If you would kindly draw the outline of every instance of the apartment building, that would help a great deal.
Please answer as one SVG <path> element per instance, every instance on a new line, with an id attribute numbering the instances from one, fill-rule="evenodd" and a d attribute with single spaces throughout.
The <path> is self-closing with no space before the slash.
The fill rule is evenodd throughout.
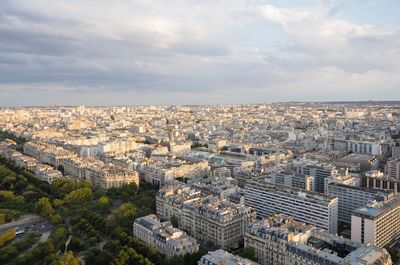
<path id="1" fill-rule="evenodd" d="M 339 173 L 335 166 L 331 164 L 324 163 L 320 163 L 316 161 L 305 159 L 301 159 L 299 160 L 295 160 L 293 163 L 297 173 L 312 176 L 314 177 L 313 184 L 313 191 L 317 192 L 324 193 L 325 179 L 331 176 L 338 175 Z"/>
<path id="2" fill-rule="evenodd" d="M 232 250 L 237 249 L 243 246 L 243 241 L 244 229 L 249 221 L 255 220 L 256 214 L 251 208 L 224 200 L 218 198 L 213 196 L 206 196 L 199 191 L 180 185 L 166 185 L 161 188 L 156 198 L 157 215 L 162 219 L 169 220 L 173 215 L 178 219 L 179 227 L 200 241 L 215 245 L 225 250 Z"/>
<path id="3" fill-rule="evenodd" d="M 372 171 L 370 171 L 365 173 L 364 180 L 364 186 L 370 188 L 379 189 L 383 190 L 386 189 L 391 190 L 397 193 L 400 192 L 400 179 L 392 178 L 388 175 L 376 170 Z"/>
<path id="4" fill-rule="evenodd" d="M 56 170 L 52 167 L 45 164 L 38 164 L 37 166 L 32 169 L 33 173 L 40 179 L 49 183 L 51 183 L 55 180 L 63 177 L 62 173 L 60 171 Z"/>
<path id="5" fill-rule="evenodd" d="M 379 247 L 383 247 L 400 235 L 400 195 L 391 194 L 390 196 L 372 201 L 365 206 L 354 210 L 352 214 L 351 231 L 351 239 L 361 243 L 374 245 Z"/>
<path id="6" fill-rule="evenodd" d="M 32 157 L 42 163 L 48 164 L 56 168 L 57 168 L 62 164 L 62 160 L 66 158 L 70 158 L 77 157 L 77 155 L 71 151 L 65 149 L 51 144 L 35 142 L 28 142 L 24 144 L 23 149 L 24 154 Z"/>
<path id="7" fill-rule="evenodd" d="M 309 191 L 313 191 L 313 183 L 314 177 L 312 176 L 301 174 L 295 172 L 283 171 L 275 171 L 271 173 L 271 177 L 270 179 L 271 183 L 283 185 L 295 188 L 300 188 Z"/>
<path id="8" fill-rule="evenodd" d="M 389 160 L 387 163 L 387 171 L 389 176 L 394 179 L 399 179 L 400 181 L 400 158 L 395 158 L 397 159 Z"/>
<path id="9" fill-rule="evenodd" d="M 61 172 L 46 164 L 43 164 L 39 162 L 34 158 L 23 154 L 11 148 L 4 149 L 0 148 L 0 155 L 14 162 L 17 166 L 31 171 L 41 180 L 51 183 L 55 180 L 63 177 L 62 172 Z"/>
<path id="10" fill-rule="evenodd" d="M 395 158 L 400 158 L 400 143 L 396 143 L 393 147 L 392 145 L 392 157 Z"/>
<path id="11" fill-rule="evenodd" d="M 216 250 L 205 255 L 198 261 L 198 265 L 259 265 L 259 263 L 257 263 L 248 259 L 235 255 L 232 254 L 221 249 Z"/>
<path id="12" fill-rule="evenodd" d="M 63 159 L 62 164 L 64 171 L 64 175 L 71 177 L 69 178 L 78 179 L 85 179 L 85 168 L 94 167 L 100 167 L 105 165 L 100 161 L 93 158 L 89 158 L 83 157 L 84 158 L 76 157 L 74 158 L 67 158 Z"/>
<path id="13" fill-rule="evenodd" d="M 353 140 L 348 140 L 350 141 L 346 141 L 346 151 L 361 154 L 366 154 L 371 155 L 378 156 L 382 155 L 383 149 L 381 144 L 376 142 L 357 141 Z"/>
<path id="14" fill-rule="evenodd" d="M 105 167 L 91 168 L 85 168 L 85 179 L 86 179 L 92 182 L 94 186 L 106 189 L 113 187 L 120 187 L 124 185 L 134 183 L 139 187 L 139 176 L 136 171 L 130 170 L 123 168 L 118 167 L 111 164 Z"/>
<path id="15" fill-rule="evenodd" d="M 338 238 L 334 241 L 317 240 L 320 238 L 316 238 L 317 244 L 306 245 L 290 243 L 287 248 L 286 265 L 318 265 L 322 264 L 337 265 L 349 265 L 372 264 L 391 265 L 393 264 L 390 255 L 386 249 L 372 246 L 360 246 L 354 250 L 353 242 L 352 242 L 342 238 Z M 321 248 L 324 244 L 329 246 L 330 243 L 332 248 Z M 349 248 L 351 252 L 349 254 Z"/>
<path id="16" fill-rule="evenodd" d="M 377 196 L 387 196 L 389 192 L 381 190 L 371 188 L 367 188 L 342 184 L 333 182 L 327 184 L 326 190 L 326 194 L 330 196 L 338 198 L 338 221 L 347 224 L 351 224 L 351 215 L 354 210 L 360 207 L 364 206 L 370 201 L 376 199 Z"/>
<path id="17" fill-rule="evenodd" d="M 186 254 L 191 254 L 199 251 L 199 243 L 198 245 L 197 240 L 189 236 L 183 231 L 179 229 L 175 228 L 168 222 L 161 222 L 155 215 L 151 214 L 151 215 L 146 216 L 135 219 L 133 226 L 133 235 L 142 241 L 158 250 L 161 254 L 165 255 L 169 258 L 176 256 L 182 256 Z"/>
<path id="18" fill-rule="evenodd" d="M 338 211 L 338 198 L 313 192 L 308 192 L 304 190 L 292 188 L 282 185 L 274 184 L 263 181 L 253 181 L 248 182 L 245 186 L 245 204 L 250 207 L 256 210 L 258 216 L 265 217 L 269 217 L 278 212 L 293 216 L 294 219 L 298 221 L 314 225 L 319 228 L 324 229 L 332 233 L 337 233 Z"/>
<path id="19" fill-rule="evenodd" d="M 366 247 L 362 244 L 329 233 L 323 230 L 320 230 L 311 225 L 307 225 L 300 222 L 294 221 L 292 217 L 281 214 L 277 214 L 269 218 L 252 223 L 247 227 L 245 237 L 245 247 L 250 247 L 254 249 L 256 258 L 261 265 L 297 265 L 322 264 L 337 265 L 350 264 L 354 265 L 365 264 L 384 264 L 388 265 L 392 264 L 390 255 L 385 249 L 371 246 Z"/>
<path id="20" fill-rule="evenodd" d="M 202 179 L 198 182 L 195 182 L 191 184 L 192 187 L 205 193 L 219 197 L 221 199 L 227 199 L 231 196 L 240 192 L 240 188 L 237 185 L 237 181 L 231 177 L 226 177 L 222 176 L 218 177 L 213 176 L 215 177 L 210 177 L 206 179 Z"/>
<path id="21" fill-rule="evenodd" d="M 286 264 L 286 251 L 288 242 L 292 241 L 298 243 L 305 244 L 315 226 L 305 224 L 300 222 L 294 221 L 292 217 L 281 214 L 276 214 L 268 218 L 249 224 L 246 230 L 244 239 L 245 247 L 250 247 L 254 249 L 256 257 L 260 264 L 265 265 L 282 265 Z"/>
<path id="22" fill-rule="evenodd" d="M 144 180 L 155 185 L 160 186 L 164 184 L 172 181 L 177 178 L 182 178 L 191 179 L 195 178 L 208 176 L 209 170 L 208 162 L 189 163 L 178 161 L 165 162 L 159 161 L 152 162 L 146 161 L 148 162 L 143 163 L 140 169 L 144 176 Z"/>
<path id="23" fill-rule="evenodd" d="M 126 153 L 139 147 L 141 145 L 137 143 L 135 138 L 129 138 L 127 139 L 122 139 L 110 140 L 98 143 L 97 145 L 97 149 L 99 154 L 111 153 L 116 154 L 121 154 Z"/>

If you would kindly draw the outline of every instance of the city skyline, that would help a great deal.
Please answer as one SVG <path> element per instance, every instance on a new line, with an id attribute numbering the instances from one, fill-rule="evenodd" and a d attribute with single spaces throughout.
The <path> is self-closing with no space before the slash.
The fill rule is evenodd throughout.
<path id="1" fill-rule="evenodd" d="M 400 22 L 396 12 L 400 6 L 397 1 L 295 1 L 240 1 L 148 1 L 142 2 L 120 1 L 111 5 L 106 1 L 6 1 L 0 7 L 0 33 L 2 37 L 0 48 L 0 106 L 75 105 L 160 105 L 191 104 L 237 104 L 298 101 L 337 101 L 400 100 L 400 66 Z"/>

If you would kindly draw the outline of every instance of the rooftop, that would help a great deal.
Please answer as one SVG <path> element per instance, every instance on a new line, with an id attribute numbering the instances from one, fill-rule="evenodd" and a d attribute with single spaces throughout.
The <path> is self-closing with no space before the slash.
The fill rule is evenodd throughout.
<path id="1" fill-rule="evenodd" d="M 373 218 L 377 217 L 392 209 L 392 208 L 399 207 L 400 205 L 400 195 L 390 194 L 387 199 L 383 201 L 375 201 L 377 200 L 372 201 L 365 206 L 354 210 L 352 214 L 366 216 Z"/>

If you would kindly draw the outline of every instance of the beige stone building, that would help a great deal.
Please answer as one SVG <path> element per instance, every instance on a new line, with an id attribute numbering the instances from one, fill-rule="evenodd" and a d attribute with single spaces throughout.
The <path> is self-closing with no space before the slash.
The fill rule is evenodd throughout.
<path id="1" fill-rule="evenodd" d="M 133 228 L 133 235 L 142 241 L 155 248 L 162 254 L 166 255 L 167 257 L 180 256 L 197 252 L 199 249 L 199 245 L 197 242 L 197 240 L 189 236 L 183 231 L 179 229 L 175 228 L 168 222 L 160 222 L 155 215 L 149 215 L 142 217 L 138 218 L 134 221 Z"/>
<path id="2" fill-rule="evenodd" d="M 174 215 L 178 220 L 180 228 L 187 232 L 192 236 L 200 241 L 215 245 L 225 250 L 232 250 L 240 248 L 243 244 L 243 239 L 245 228 L 250 221 L 254 221 L 256 217 L 256 213 L 251 208 L 220 199 L 214 196 L 205 196 L 200 192 L 187 187 L 183 185 L 169 185 L 163 187 L 159 192 L 156 199 L 157 211 L 157 215 L 163 219 L 169 219 Z"/>
<path id="3" fill-rule="evenodd" d="M 383 248 L 371 246 L 364 246 L 363 244 L 331 234 L 323 230 L 319 230 L 315 226 L 302 223 L 295 221 L 290 217 L 280 214 L 278 214 L 266 219 L 252 223 L 247 227 L 245 237 L 245 247 L 253 248 L 258 262 L 263 265 L 318 265 L 322 264 L 337 265 L 346 265 L 375 264 L 388 265 L 392 264 L 391 258 L 388 252 Z"/>

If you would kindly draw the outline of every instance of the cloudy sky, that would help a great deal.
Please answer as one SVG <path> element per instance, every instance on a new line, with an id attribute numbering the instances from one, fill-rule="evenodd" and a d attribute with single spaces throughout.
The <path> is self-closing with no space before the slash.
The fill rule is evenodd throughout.
<path id="1" fill-rule="evenodd" d="M 81 105 L 187 104 L 236 103 L 251 103 L 280 101 L 373 100 L 400 100 L 400 0 L 343 0 L 339 1 L 307 0 L 141 0 L 0 0 L 0 106 L 23 105 Z"/>

